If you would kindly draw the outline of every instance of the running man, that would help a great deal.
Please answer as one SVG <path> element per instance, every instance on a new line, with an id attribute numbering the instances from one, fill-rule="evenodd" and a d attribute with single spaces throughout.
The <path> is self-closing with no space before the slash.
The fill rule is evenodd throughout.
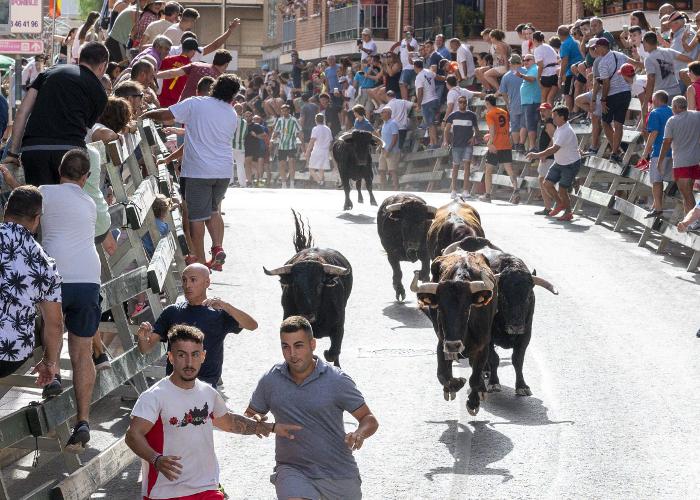
<path id="1" fill-rule="evenodd" d="M 279 181 L 284 189 L 287 184 L 289 180 L 289 188 L 294 188 L 295 172 L 295 165 L 297 150 L 296 140 L 303 141 L 303 136 L 301 127 L 296 118 L 290 115 L 290 106 L 286 104 L 281 107 L 282 116 L 279 117 L 274 125 L 272 139 L 273 141 L 278 140 L 279 144 L 277 152 L 279 167 Z M 289 172 L 287 175 L 287 166 L 289 166 Z"/>

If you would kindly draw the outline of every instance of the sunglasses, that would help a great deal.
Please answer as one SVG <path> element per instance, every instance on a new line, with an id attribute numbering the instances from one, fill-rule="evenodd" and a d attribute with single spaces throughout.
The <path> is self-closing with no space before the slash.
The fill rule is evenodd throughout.
<path id="1" fill-rule="evenodd" d="M 126 96 L 129 97 L 143 98 L 144 94 L 143 93 L 139 93 L 137 94 L 133 94 Z"/>

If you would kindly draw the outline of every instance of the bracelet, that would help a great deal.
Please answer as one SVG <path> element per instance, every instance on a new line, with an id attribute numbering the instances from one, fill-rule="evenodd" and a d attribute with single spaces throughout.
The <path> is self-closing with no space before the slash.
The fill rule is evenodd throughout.
<path id="1" fill-rule="evenodd" d="M 276 423 L 273 423 L 272 426 L 271 433 L 274 433 L 275 429 Z"/>
<path id="2" fill-rule="evenodd" d="M 154 468 L 157 468 L 157 463 L 159 459 L 164 455 L 161 454 L 157 454 L 149 460 L 149 461 Z"/>

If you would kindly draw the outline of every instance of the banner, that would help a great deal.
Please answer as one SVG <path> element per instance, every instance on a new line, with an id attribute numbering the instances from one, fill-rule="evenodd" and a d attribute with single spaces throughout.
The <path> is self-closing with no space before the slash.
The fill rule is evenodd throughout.
<path id="1" fill-rule="evenodd" d="M 62 0 L 49 0 L 49 16 L 53 18 L 56 18 L 61 16 L 61 6 Z"/>

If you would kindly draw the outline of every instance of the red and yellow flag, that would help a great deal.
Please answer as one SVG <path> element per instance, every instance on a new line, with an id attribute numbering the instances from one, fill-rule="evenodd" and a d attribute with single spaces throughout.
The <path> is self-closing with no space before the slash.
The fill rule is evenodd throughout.
<path id="1" fill-rule="evenodd" d="M 49 16 L 53 18 L 59 17 L 61 14 L 61 8 L 62 0 L 49 0 Z"/>

